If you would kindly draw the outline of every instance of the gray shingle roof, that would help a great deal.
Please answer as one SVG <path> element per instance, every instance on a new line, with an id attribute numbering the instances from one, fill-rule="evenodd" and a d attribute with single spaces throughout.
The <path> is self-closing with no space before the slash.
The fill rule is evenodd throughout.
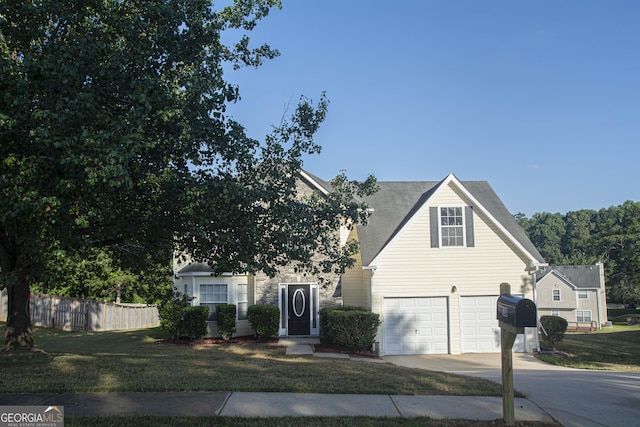
<path id="1" fill-rule="evenodd" d="M 426 181 L 422 182 L 378 182 L 379 191 L 365 200 L 374 211 L 369 220 L 367 226 L 358 226 L 358 231 L 363 265 L 369 265 L 382 249 L 390 242 L 406 223 L 429 199 L 443 182 Z M 461 183 L 465 188 L 512 236 L 518 242 L 534 257 L 537 262 L 544 262 L 543 258 L 488 183 L 484 181 L 462 181 Z"/>
<path id="2" fill-rule="evenodd" d="M 215 273 L 215 270 L 208 265 L 204 263 L 197 262 L 193 262 L 184 267 L 177 272 L 178 275 L 183 275 L 189 273 Z"/>
<path id="3" fill-rule="evenodd" d="M 561 266 L 551 266 L 541 267 L 535 279 L 540 280 L 549 274 L 554 271 L 564 278 L 577 288 L 588 289 L 601 288 L 600 272 L 601 264 L 594 265 L 583 265 Z"/>
<path id="4" fill-rule="evenodd" d="M 374 210 L 366 226 L 358 225 L 358 235 L 363 265 L 369 265 L 378 254 L 405 225 L 408 220 L 424 205 L 446 179 L 439 181 L 398 181 L 378 182 L 379 191 L 363 199 Z M 507 231 L 537 262 L 544 263 L 544 259 L 494 191 L 487 181 L 459 181 L 464 187 Z M 333 190 L 330 184 L 305 170 L 304 172 L 311 178 L 323 189 L 329 192 Z"/>

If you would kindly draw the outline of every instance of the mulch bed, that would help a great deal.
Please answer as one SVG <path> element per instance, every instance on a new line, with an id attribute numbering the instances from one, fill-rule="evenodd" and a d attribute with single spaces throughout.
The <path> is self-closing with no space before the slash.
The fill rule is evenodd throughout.
<path id="1" fill-rule="evenodd" d="M 313 345 L 314 352 L 323 353 L 334 353 L 345 354 L 356 357 L 379 358 L 377 354 L 369 350 L 349 351 L 335 347 L 325 343 Z"/>
<path id="2" fill-rule="evenodd" d="M 169 344 L 198 346 L 205 345 L 244 345 L 255 344 L 278 345 L 279 337 L 272 337 L 258 340 L 255 336 L 242 336 L 232 338 L 228 340 L 224 340 L 221 338 L 206 338 L 197 341 L 193 341 L 188 338 L 183 338 L 175 340 L 171 339 L 161 339 L 155 341 L 158 343 Z M 313 345 L 314 352 L 323 353 L 331 353 L 346 354 L 353 357 L 380 358 L 377 354 L 369 350 L 349 351 L 324 343 Z"/>
<path id="3" fill-rule="evenodd" d="M 277 337 L 272 337 L 263 339 L 259 339 L 254 336 L 243 336 L 241 337 L 235 337 L 228 340 L 224 340 L 221 338 L 205 338 L 201 340 L 195 341 L 188 338 L 183 338 L 175 340 L 173 339 L 162 339 L 155 341 L 158 343 L 162 343 L 182 345 L 189 345 L 193 346 L 198 345 L 228 345 L 233 344 L 237 345 L 258 344 L 276 345 L 279 340 Z"/>

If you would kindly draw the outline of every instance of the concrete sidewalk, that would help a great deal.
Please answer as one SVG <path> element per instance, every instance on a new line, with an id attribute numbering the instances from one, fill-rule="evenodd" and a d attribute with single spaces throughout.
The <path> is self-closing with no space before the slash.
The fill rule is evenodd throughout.
<path id="1" fill-rule="evenodd" d="M 140 393 L 31 394 L 0 395 L 0 405 L 50 405 L 64 406 L 65 416 L 137 415 L 182 416 L 278 417 L 299 416 L 357 416 L 412 417 L 424 416 L 437 419 L 492 420 L 503 418 L 501 397 L 429 396 L 327 394 L 297 393 L 204 392 L 146 392 Z M 280 339 L 279 344 L 287 347 L 286 355 L 311 355 L 317 357 L 346 358 L 368 362 L 388 363 L 383 359 L 353 358 L 344 354 L 314 353 L 312 345 L 320 342 L 317 338 Z M 539 421 L 553 423 L 553 419 L 544 411 L 527 399 L 517 398 L 515 402 L 515 420 L 520 421 Z"/>
<path id="2" fill-rule="evenodd" d="M 74 394 L 28 394 L 0 395 L 0 405 L 53 405 L 64 406 L 65 416 L 133 415 L 140 414 L 150 415 L 260 417 L 310 416 L 360 416 L 411 417 L 424 416 L 436 419 L 502 420 L 502 398 L 496 397 L 423 396 L 369 395 L 223 392 L 159 392 L 155 393 L 96 393 Z M 515 418 L 519 421 L 540 421 L 552 423 L 552 419 L 541 409 L 526 399 L 515 399 Z"/>

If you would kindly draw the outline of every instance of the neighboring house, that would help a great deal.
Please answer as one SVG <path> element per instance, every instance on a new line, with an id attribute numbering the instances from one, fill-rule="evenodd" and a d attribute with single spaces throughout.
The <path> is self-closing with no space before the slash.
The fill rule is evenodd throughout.
<path id="1" fill-rule="evenodd" d="M 176 268 L 176 289 L 196 297 L 193 304 L 213 304 L 225 302 L 238 304 L 238 314 L 242 304 L 264 303 L 277 304 L 281 311 L 280 335 L 319 335 L 319 311 L 320 306 L 341 304 L 360 306 L 380 314 L 382 323 L 377 336 L 379 354 L 452 354 L 500 351 L 500 331 L 496 317 L 496 303 L 501 282 L 510 283 L 513 294 L 534 299 L 534 272 L 545 261 L 487 182 L 483 181 L 460 181 L 452 174 L 438 182 L 378 182 L 380 191 L 365 199 L 372 213 L 366 226 L 359 225 L 351 230 L 341 230 L 341 237 L 358 240 L 361 248 L 354 267 L 332 281 L 329 287 L 318 286 L 314 278 L 287 270 L 274 279 L 261 276 L 219 274 L 206 265 L 194 264 Z M 317 191 L 324 193 L 330 191 L 330 184 L 303 170 L 298 184 L 302 192 Z M 533 351 L 536 347 L 535 327 L 516 343 L 516 350 Z M 251 331 L 239 314 L 237 336 Z M 211 333 L 217 332 L 212 322 Z"/>
<path id="2" fill-rule="evenodd" d="M 601 262 L 594 265 L 566 266 L 551 266 L 541 267 L 536 276 L 537 307 L 539 316 L 548 315 L 560 316 L 569 322 L 569 330 L 586 329 L 600 329 L 607 321 L 604 267 Z"/>

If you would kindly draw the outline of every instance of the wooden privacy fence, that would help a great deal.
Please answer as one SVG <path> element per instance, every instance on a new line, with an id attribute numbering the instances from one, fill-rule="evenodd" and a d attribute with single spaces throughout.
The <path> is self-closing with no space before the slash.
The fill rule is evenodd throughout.
<path id="1" fill-rule="evenodd" d="M 72 298 L 33 293 L 30 297 L 30 313 L 33 326 L 51 327 L 69 331 L 108 331 L 154 327 L 160 324 L 157 306 L 140 304 L 118 304 L 93 300 Z M 6 290 L 0 291 L 0 321 L 6 321 L 8 304 Z"/>

